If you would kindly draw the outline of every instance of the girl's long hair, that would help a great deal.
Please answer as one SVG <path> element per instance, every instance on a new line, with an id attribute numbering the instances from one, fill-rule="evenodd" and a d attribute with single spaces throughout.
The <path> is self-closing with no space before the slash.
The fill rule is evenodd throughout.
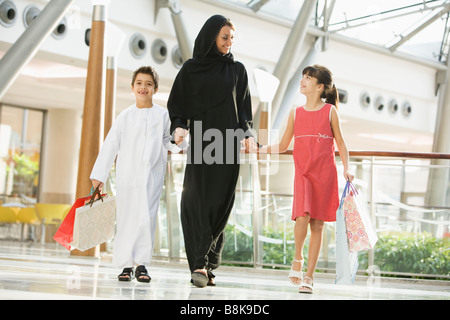
<path id="1" fill-rule="evenodd" d="M 339 94 L 337 89 L 333 81 L 332 75 L 331 71 L 327 68 L 323 66 L 315 64 L 316 65 L 306 67 L 301 74 L 308 75 L 317 79 L 318 83 L 324 85 L 324 90 L 322 93 L 321 98 L 326 100 L 324 101 L 333 105 L 338 109 L 339 99 Z"/>

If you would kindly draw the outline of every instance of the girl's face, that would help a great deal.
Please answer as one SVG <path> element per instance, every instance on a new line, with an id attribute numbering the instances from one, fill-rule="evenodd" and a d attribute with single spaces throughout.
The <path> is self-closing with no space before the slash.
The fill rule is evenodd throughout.
<path id="1" fill-rule="evenodd" d="M 229 53 L 234 42 L 234 30 L 229 26 L 225 25 L 221 30 L 218 35 L 216 39 L 216 45 L 219 52 L 219 53 L 223 54 L 227 54 Z"/>
<path id="2" fill-rule="evenodd" d="M 132 87 L 132 90 L 134 94 L 138 100 L 147 100 L 152 99 L 152 96 L 158 91 L 155 87 L 155 85 L 154 80 L 152 76 L 148 74 L 139 73 L 136 77 L 134 84 Z"/>
<path id="3" fill-rule="evenodd" d="M 320 93 L 323 89 L 323 84 L 318 84 L 318 82 L 317 78 L 315 78 L 307 74 L 304 74 L 301 80 L 300 85 L 300 92 L 303 94 Z"/>

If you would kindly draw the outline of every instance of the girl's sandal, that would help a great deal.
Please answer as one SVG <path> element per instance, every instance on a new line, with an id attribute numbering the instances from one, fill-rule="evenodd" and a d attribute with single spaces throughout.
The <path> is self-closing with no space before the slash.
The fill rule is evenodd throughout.
<path id="1" fill-rule="evenodd" d="M 300 287 L 299 289 L 299 293 L 313 294 L 313 282 L 312 278 L 306 276 L 302 282 Z"/>
<path id="2" fill-rule="evenodd" d="M 131 281 L 133 278 L 133 273 L 134 275 L 133 268 L 124 268 L 122 272 L 118 277 L 118 280 L 121 281 Z"/>
<path id="3" fill-rule="evenodd" d="M 303 279 L 303 274 L 302 270 L 303 264 L 303 260 L 298 260 L 294 259 L 294 262 L 301 263 L 300 271 L 295 271 L 293 268 L 293 266 L 291 266 L 288 277 L 291 284 L 295 286 L 298 286 L 301 282 Z M 298 278 L 300 281 L 296 283 L 292 278 Z"/>
<path id="4" fill-rule="evenodd" d="M 148 273 L 144 265 L 139 265 L 136 269 L 136 274 L 135 272 L 136 280 L 140 282 L 149 283 L 151 280 L 151 278 Z"/>

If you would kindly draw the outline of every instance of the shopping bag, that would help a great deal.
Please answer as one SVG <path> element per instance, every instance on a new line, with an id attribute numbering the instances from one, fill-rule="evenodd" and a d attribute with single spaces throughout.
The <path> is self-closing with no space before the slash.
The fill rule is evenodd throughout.
<path id="1" fill-rule="evenodd" d="M 71 246 L 69 245 L 73 240 L 73 229 L 75 221 L 76 209 L 83 206 L 87 203 L 92 204 L 97 196 L 97 195 L 101 198 L 107 195 L 105 194 L 101 195 L 98 187 L 95 191 L 92 187 L 90 194 L 88 196 L 77 199 L 74 203 L 63 221 L 56 232 L 53 238 L 55 241 L 59 243 L 67 249 L 71 251 Z"/>
<path id="2" fill-rule="evenodd" d="M 53 238 L 55 241 L 59 243 L 67 249 L 71 250 L 70 244 L 73 240 L 73 228 L 75 219 L 75 215 L 76 209 L 85 205 L 85 203 L 91 199 L 91 195 L 86 197 L 80 198 L 76 200 L 68 213 L 56 232 Z"/>
<path id="3" fill-rule="evenodd" d="M 361 196 L 359 192 L 357 192 L 353 185 L 350 182 L 350 191 L 344 199 L 343 206 L 345 221 L 348 243 L 350 252 L 355 252 L 373 249 L 378 239 L 377 235 L 367 208 L 361 200 Z"/>
<path id="4" fill-rule="evenodd" d="M 116 207 L 115 196 L 108 196 L 89 204 L 85 205 L 76 209 L 75 218 L 73 228 L 73 240 L 69 245 L 73 248 L 81 251 L 85 251 L 110 240 L 114 237 L 115 231 L 115 220 Z"/>
<path id="5" fill-rule="evenodd" d="M 336 275 L 335 284 L 352 284 L 354 281 L 358 267 L 358 253 L 349 251 L 343 206 L 344 199 L 350 191 L 350 184 L 348 181 L 341 197 L 340 205 L 337 211 L 336 216 Z"/>

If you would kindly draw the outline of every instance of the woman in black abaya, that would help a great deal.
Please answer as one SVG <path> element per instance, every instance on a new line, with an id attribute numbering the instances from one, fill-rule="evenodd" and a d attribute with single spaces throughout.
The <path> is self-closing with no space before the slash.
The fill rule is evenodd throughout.
<path id="1" fill-rule="evenodd" d="M 214 276 L 210 270 L 218 268 L 224 243 L 224 230 L 235 199 L 235 189 L 239 173 L 239 154 L 241 141 L 250 136 L 249 125 L 252 119 L 251 101 L 247 75 L 244 65 L 236 61 L 230 51 L 234 38 L 235 29 L 230 20 L 220 15 L 216 15 L 208 19 L 196 38 L 192 59 L 186 61 L 176 77 L 168 102 L 168 108 L 175 142 L 180 143 L 190 132 L 190 141 L 181 202 L 181 219 L 185 243 L 185 248 L 192 276 L 192 283 L 199 287 L 214 285 Z M 254 147 L 253 137 L 245 141 Z"/>

